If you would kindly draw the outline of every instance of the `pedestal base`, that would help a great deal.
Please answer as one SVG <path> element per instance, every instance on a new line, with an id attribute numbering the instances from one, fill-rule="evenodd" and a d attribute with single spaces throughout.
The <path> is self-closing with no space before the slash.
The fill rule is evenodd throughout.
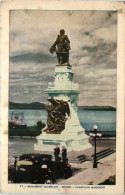
<path id="1" fill-rule="evenodd" d="M 48 88 L 45 92 L 49 94 L 49 96 L 54 98 L 55 99 L 66 101 L 69 103 L 71 117 L 67 119 L 65 126 L 65 130 L 63 130 L 61 134 L 49 134 L 44 132 L 39 136 L 37 138 L 38 142 L 39 143 L 35 144 L 34 149 L 40 151 L 53 151 L 53 148 L 54 150 L 56 143 L 60 148 L 64 145 L 67 149 L 67 151 L 72 151 L 72 150 L 76 151 L 80 151 L 91 147 L 91 145 L 88 140 L 89 136 L 85 135 L 85 131 L 81 126 L 78 118 L 77 111 L 77 103 L 79 91 L 78 84 L 73 82 L 73 76 L 72 67 L 70 66 L 63 66 L 59 65 L 55 67 L 54 78 L 55 76 L 55 78 L 53 83 L 48 83 Z"/>
<path id="2" fill-rule="evenodd" d="M 40 151 L 53 151 L 53 148 L 54 150 L 56 144 L 61 148 L 63 146 L 65 146 L 68 152 L 73 150 L 74 151 L 80 151 L 91 147 L 91 145 L 88 140 L 89 136 L 86 135 L 84 129 L 79 125 L 74 125 L 72 124 L 70 118 L 66 123 L 66 127 L 64 131 L 60 134 L 48 134 L 45 132 L 44 132 L 39 136 L 37 137 L 38 143 L 34 145 L 34 149 Z"/>

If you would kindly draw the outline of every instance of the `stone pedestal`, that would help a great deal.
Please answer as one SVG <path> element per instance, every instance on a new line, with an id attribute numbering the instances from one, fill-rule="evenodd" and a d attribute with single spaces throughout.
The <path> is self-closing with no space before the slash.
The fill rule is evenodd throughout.
<path id="1" fill-rule="evenodd" d="M 77 111 L 77 103 L 79 91 L 78 86 L 78 84 L 74 83 L 73 80 L 73 76 L 72 67 L 70 66 L 56 65 L 54 75 L 55 79 L 53 83 L 48 83 L 48 88 L 45 92 L 49 94 L 49 96 L 53 97 L 53 98 L 66 101 L 70 100 L 69 104 L 71 115 L 71 119 L 70 116 L 66 122 L 65 127 L 65 128 L 61 134 L 51 134 L 44 132 L 39 136 L 37 137 L 38 143 L 34 145 L 34 149 L 40 151 L 53 151 L 54 148 L 56 144 L 60 147 L 65 146 L 67 149 L 67 151 L 73 151 L 71 150 L 78 151 L 83 150 L 91 147 L 91 146 L 88 141 L 88 137 L 85 133 L 85 131 L 81 126 L 78 118 Z"/>

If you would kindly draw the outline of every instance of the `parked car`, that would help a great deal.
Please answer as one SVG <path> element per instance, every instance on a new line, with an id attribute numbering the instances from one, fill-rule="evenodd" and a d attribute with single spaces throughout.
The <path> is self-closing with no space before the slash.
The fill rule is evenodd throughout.
<path id="1" fill-rule="evenodd" d="M 14 183 L 56 183 L 56 179 L 62 178 L 64 179 L 72 176 L 72 172 L 71 165 L 65 162 L 58 162 L 52 161 L 52 155 L 42 154 L 23 154 L 25 155 L 21 155 L 19 158 L 15 158 L 14 166 L 9 168 L 8 173 L 8 178 L 9 182 Z"/>

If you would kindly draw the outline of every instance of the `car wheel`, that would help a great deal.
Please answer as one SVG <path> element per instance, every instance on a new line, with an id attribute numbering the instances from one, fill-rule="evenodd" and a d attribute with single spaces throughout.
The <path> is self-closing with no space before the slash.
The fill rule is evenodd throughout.
<path id="1" fill-rule="evenodd" d="M 53 184 L 53 180 L 50 178 L 46 178 L 45 180 L 45 184 Z"/>
<path id="2" fill-rule="evenodd" d="M 8 183 L 11 184 L 15 182 L 13 180 L 9 180 Z"/>
<path id="3" fill-rule="evenodd" d="M 62 177 L 64 179 L 70 178 L 72 175 L 72 171 L 68 169 L 64 172 L 64 173 Z"/>

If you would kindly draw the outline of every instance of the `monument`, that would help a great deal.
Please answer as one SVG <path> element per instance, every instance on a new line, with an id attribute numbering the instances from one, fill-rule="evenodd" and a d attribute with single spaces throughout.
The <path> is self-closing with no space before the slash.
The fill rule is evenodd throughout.
<path id="1" fill-rule="evenodd" d="M 85 130 L 83 128 L 80 124 L 77 113 L 77 107 L 78 95 L 80 92 L 78 86 L 78 84 L 73 82 L 73 77 L 74 73 L 72 71 L 72 67 L 69 63 L 69 58 L 70 42 L 67 35 L 65 35 L 65 31 L 62 29 L 55 42 L 50 49 L 51 54 L 52 53 L 56 52 L 57 56 L 57 59 L 59 64 L 55 66 L 54 78 L 55 78 L 53 83 L 49 82 L 48 85 L 48 89 L 44 91 L 49 95 L 48 101 L 52 104 L 46 105 L 46 109 L 48 113 L 47 120 L 47 124 L 45 128 L 43 129 L 42 134 L 37 137 L 37 142 L 34 146 L 34 149 L 40 151 L 53 151 L 53 150 L 56 144 L 57 145 L 61 148 L 63 146 L 67 147 L 67 151 L 80 151 L 91 147 L 91 145 L 88 140 L 89 137 L 85 134 Z"/>

